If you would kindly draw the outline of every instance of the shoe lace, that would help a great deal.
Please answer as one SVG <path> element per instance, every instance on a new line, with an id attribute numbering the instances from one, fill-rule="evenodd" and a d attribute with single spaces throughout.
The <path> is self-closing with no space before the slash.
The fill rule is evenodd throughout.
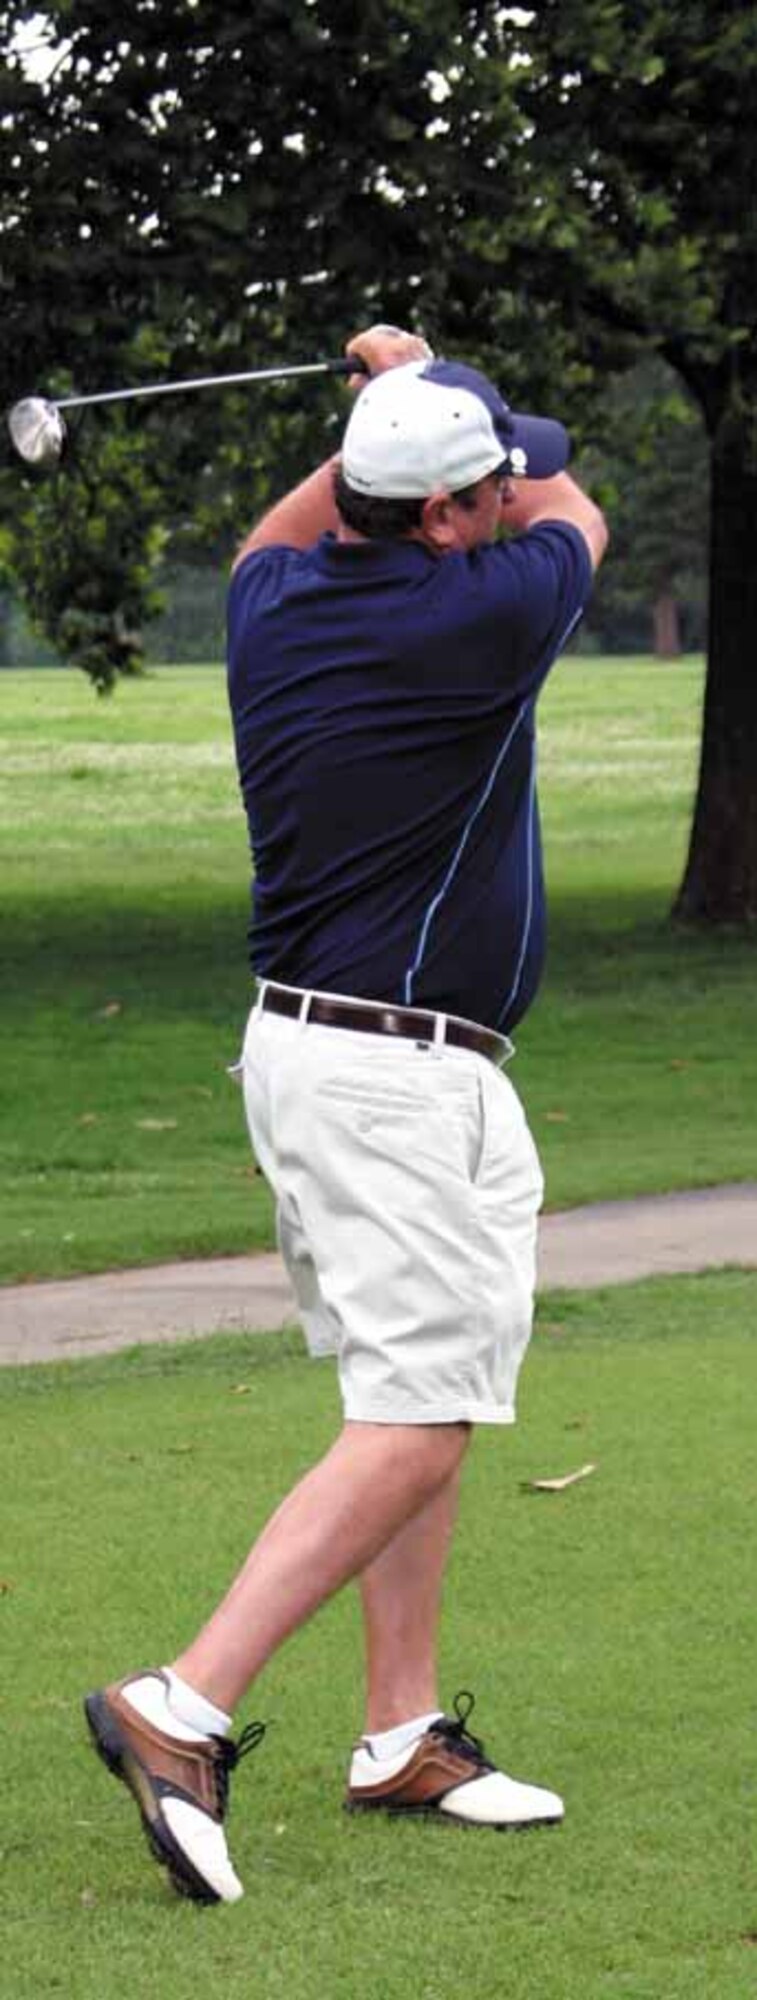
<path id="1" fill-rule="evenodd" d="M 454 1697 L 454 1718 L 445 1715 L 432 1725 L 432 1732 L 442 1736 L 446 1742 L 450 1743 L 459 1755 L 488 1769 L 495 1768 L 485 1756 L 483 1741 L 467 1729 L 467 1722 L 475 1706 L 475 1696 L 468 1690 L 460 1690 Z"/>
<path id="2" fill-rule="evenodd" d="M 258 1721 L 247 1724 L 236 1740 L 215 1736 L 213 1738 L 219 1809 L 221 1817 L 225 1816 L 228 1804 L 230 1775 L 240 1761 L 260 1744 L 266 1732 L 267 1724 Z"/>

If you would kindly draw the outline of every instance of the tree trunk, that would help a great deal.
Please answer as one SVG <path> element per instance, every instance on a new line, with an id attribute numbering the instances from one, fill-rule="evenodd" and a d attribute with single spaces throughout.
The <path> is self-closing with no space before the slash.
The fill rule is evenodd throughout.
<path id="1" fill-rule="evenodd" d="M 655 600 L 653 606 L 654 653 L 659 658 L 679 658 L 681 651 L 680 619 L 678 603 L 673 593 L 669 591 L 661 591 Z"/>
<path id="2" fill-rule="evenodd" d="M 706 925 L 747 925 L 757 923 L 757 551 L 754 544 L 757 521 L 757 382 L 752 396 L 736 395 L 718 424 L 713 441 L 712 502 L 708 659 L 699 781 L 686 871 L 672 912 L 676 919 Z"/>

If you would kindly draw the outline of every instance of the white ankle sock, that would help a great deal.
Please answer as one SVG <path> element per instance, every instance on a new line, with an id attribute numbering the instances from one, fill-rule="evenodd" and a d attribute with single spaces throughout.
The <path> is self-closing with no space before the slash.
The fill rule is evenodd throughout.
<path id="1" fill-rule="evenodd" d="M 410 1720 L 389 1730 L 377 1733 L 364 1735 L 362 1741 L 369 1747 L 372 1754 L 377 1760 L 386 1760 L 398 1757 L 404 1749 L 408 1749 L 424 1735 L 434 1721 L 438 1720 L 443 1712 L 436 1710 L 427 1714 Z"/>
<path id="2" fill-rule="evenodd" d="M 231 1728 L 231 1718 L 191 1688 L 169 1669 L 164 1669 L 168 1685 L 155 1673 L 145 1675 L 130 1683 L 124 1691 L 124 1696 L 143 1718 L 167 1734 L 175 1736 L 179 1741 L 193 1742 L 212 1734 L 226 1736 Z"/>
<path id="3" fill-rule="evenodd" d="M 232 1718 L 195 1690 L 169 1668 L 164 1668 L 169 1685 L 169 1707 L 179 1721 L 198 1730 L 203 1734 L 226 1736 L 230 1732 Z"/>

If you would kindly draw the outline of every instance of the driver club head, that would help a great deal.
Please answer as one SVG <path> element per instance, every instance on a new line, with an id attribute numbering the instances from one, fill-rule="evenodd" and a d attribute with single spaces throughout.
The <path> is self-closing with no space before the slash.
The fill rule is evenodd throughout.
<path id="1" fill-rule="evenodd" d="M 28 464 L 38 469 L 53 468 L 59 464 L 65 446 L 67 434 L 64 420 L 56 404 L 42 397 L 28 397 L 14 404 L 8 415 L 8 426 L 12 442 L 20 457 Z"/>

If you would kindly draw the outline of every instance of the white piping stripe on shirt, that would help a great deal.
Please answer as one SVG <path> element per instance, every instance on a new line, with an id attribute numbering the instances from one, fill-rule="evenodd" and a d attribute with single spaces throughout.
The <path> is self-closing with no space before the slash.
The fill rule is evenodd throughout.
<path id="1" fill-rule="evenodd" d="M 520 985 L 530 934 L 533 910 L 534 850 L 536 787 L 536 756 L 535 745 L 530 778 L 527 839 L 526 887 L 526 910 L 521 945 L 513 984 L 498 1017 L 500 1021 L 506 1018 L 514 1002 Z"/>
<path id="2" fill-rule="evenodd" d="M 488 801 L 500 770 L 516 732 L 529 705 L 529 700 L 524 700 L 503 744 L 500 749 L 481 795 L 464 827 L 459 843 L 440 888 L 430 903 L 423 919 L 415 958 L 405 975 L 404 999 L 406 1005 L 412 1004 L 413 990 L 413 981 L 423 961 L 431 925 L 435 915 L 448 891 L 456 873 L 474 824 Z"/>
<path id="3" fill-rule="evenodd" d="M 530 703 L 528 698 L 523 701 L 509 732 L 497 756 L 483 791 L 467 822 L 441 887 L 429 905 L 422 923 L 415 959 L 405 974 L 404 1004 L 411 1005 L 413 996 L 413 981 L 423 962 L 431 924 L 453 880 L 472 829 L 487 802 L 515 734 Z M 535 750 L 534 746 L 530 787 L 527 899 L 526 914 L 515 979 L 509 996 L 502 1009 L 499 1019 L 503 1018 L 513 1002 L 523 970 L 533 914 L 533 839 L 535 795 L 534 760 Z M 553 657 L 557 658 L 580 621 L 585 607 L 581 604 L 576 611 L 555 648 Z"/>
<path id="4" fill-rule="evenodd" d="M 516 998 L 525 962 L 533 914 L 534 835 L 535 830 L 536 778 L 536 744 L 534 744 L 530 785 L 527 862 L 527 900 L 525 920 L 515 977 L 510 991 L 498 1015 L 498 1024 L 505 1020 Z M 557 646 L 555 654 L 557 658 L 579 623 L 585 607 L 581 605 L 569 623 Z"/>

